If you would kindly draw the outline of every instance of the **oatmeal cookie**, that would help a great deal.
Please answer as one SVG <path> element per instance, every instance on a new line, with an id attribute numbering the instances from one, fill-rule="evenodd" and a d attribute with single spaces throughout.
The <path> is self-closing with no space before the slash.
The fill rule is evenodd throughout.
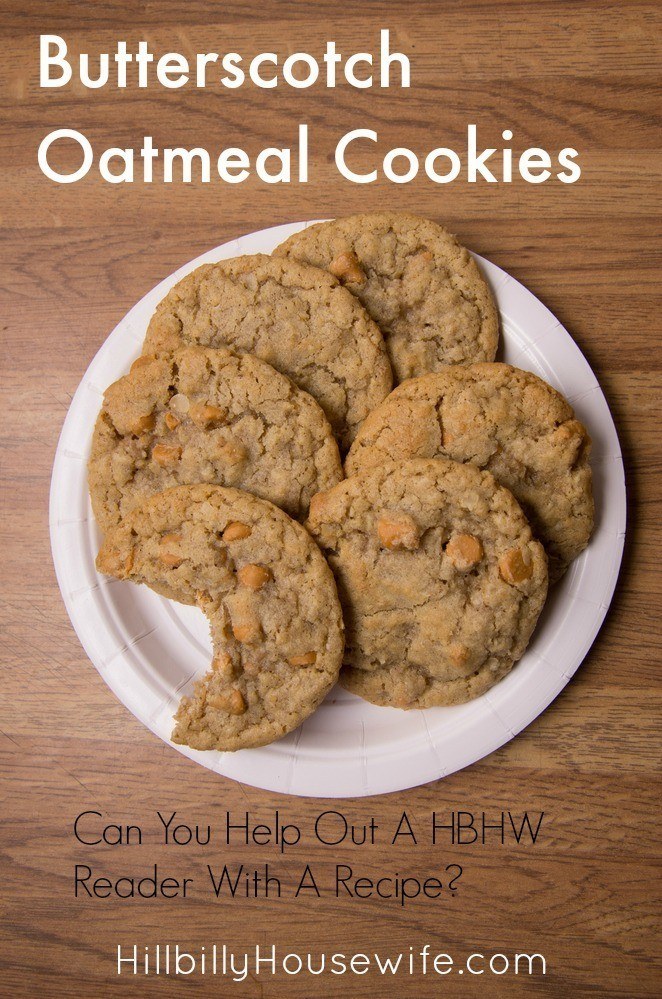
<path id="1" fill-rule="evenodd" d="M 96 561 L 99 572 L 179 595 L 182 601 L 199 606 L 209 619 L 214 653 L 209 671 L 182 700 L 176 713 L 173 740 L 196 749 L 229 751 L 268 744 L 295 728 L 312 713 L 336 681 L 342 657 L 343 623 L 333 576 L 320 551 L 304 528 L 272 504 L 236 489 L 200 484 L 172 488 L 146 499 L 107 535 Z"/>
<path id="2" fill-rule="evenodd" d="M 142 355 L 127 375 L 108 387 L 94 433 L 89 469 L 89 484 L 94 514 L 103 531 L 111 529 L 137 504 L 154 493 L 175 485 L 202 482 L 243 488 L 279 506 L 296 519 L 304 517 L 312 494 L 342 479 L 339 451 L 329 424 L 315 400 L 267 364 L 249 355 L 237 356 L 228 351 L 186 346 L 167 356 Z"/>
<path id="3" fill-rule="evenodd" d="M 276 255 L 298 259 L 331 272 L 358 298 L 381 329 L 397 382 L 437 369 L 442 365 L 494 360 L 498 343 L 498 314 L 490 289 L 478 266 L 467 250 L 443 227 L 431 221 L 405 214 L 393 213 L 355 215 L 313 225 L 293 235 L 274 251 Z"/>
<path id="4" fill-rule="evenodd" d="M 388 463 L 348 479 L 312 500 L 308 525 L 334 571 L 345 618 L 346 646 L 341 683 L 376 704 L 407 708 L 457 704 L 478 696 L 507 674 L 523 654 L 544 603 L 547 587 L 546 556 L 513 496 L 486 471 L 445 459 L 419 459 Z"/>
<path id="5" fill-rule="evenodd" d="M 536 535 L 545 546 L 549 560 L 550 579 L 557 580 L 571 561 L 586 547 L 593 528 L 594 506 L 590 464 L 590 437 L 563 396 L 534 374 L 504 364 L 480 364 L 446 368 L 402 384 L 365 421 L 346 460 L 347 475 L 380 465 L 385 461 L 415 458 L 446 457 L 462 462 L 470 462 L 491 472 L 498 482 L 510 489 L 522 507 Z"/>
<path id="6" fill-rule="evenodd" d="M 343 449 L 347 450 L 362 420 L 391 391 L 392 374 L 381 332 L 357 300 L 327 272 L 295 261 L 258 254 L 201 266 L 177 284 L 158 306 L 148 328 L 144 349 L 145 353 L 169 351 L 186 342 L 213 347 L 225 346 L 242 353 L 253 353 L 293 380 L 320 403 Z"/>

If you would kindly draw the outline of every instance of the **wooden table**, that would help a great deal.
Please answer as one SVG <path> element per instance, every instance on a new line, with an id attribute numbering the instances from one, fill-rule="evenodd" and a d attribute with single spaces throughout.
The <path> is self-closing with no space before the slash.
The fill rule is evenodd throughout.
<path id="1" fill-rule="evenodd" d="M 656 729 L 659 725 L 660 435 L 659 107 L 660 8 L 652 2 L 436 3 L 228 2 L 76 4 L 9 0 L 2 71 L 5 99 L 0 184 L 3 231 L 2 574 L 2 966 L 0 992 L 8 996 L 162 995 L 185 987 L 156 977 L 115 977 L 115 945 L 275 944 L 286 950 L 387 951 L 430 944 L 462 961 L 469 952 L 541 952 L 547 959 L 547 975 L 384 979 L 372 977 L 250 977 L 243 984 L 198 977 L 185 983 L 193 994 L 256 996 L 491 995 L 656 997 L 662 990 L 654 943 L 656 848 Z M 126 310 L 160 279 L 200 252 L 241 233 L 281 222 L 390 206 L 445 221 L 461 240 L 523 281 L 567 326 L 595 369 L 614 413 L 626 459 L 630 512 L 625 558 L 617 593 L 603 630 L 577 676 L 543 716 L 493 756 L 436 784 L 380 798 L 339 802 L 287 799 L 219 778 L 183 758 L 144 729 L 111 694 L 80 648 L 60 598 L 49 554 L 47 501 L 51 466 L 59 432 L 73 392 L 95 351 Z M 381 26 L 412 59 L 413 90 L 258 90 L 68 89 L 47 91 L 38 87 L 38 33 L 59 32 L 74 51 L 113 51 L 118 39 L 146 39 L 156 51 L 320 52 L 329 37 L 345 52 L 375 48 Z M 311 180 L 305 185 L 238 184 L 108 185 L 94 173 L 75 185 L 54 185 L 36 167 L 37 144 L 52 129 L 71 126 L 87 134 L 97 153 L 109 146 L 139 146 L 145 133 L 158 145 L 244 145 L 249 152 L 292 141 L 298 122 L 311 125 Z M 226 810 L 269 823 L 276 808 L 285 820 L 309 826 L 315 815 L 334 806 L 359 827 L 373 816 L 387 830 L 405 809 L 414 823 L 427 823 L 431 812 L 546 813 L 537 845 L 489 840 L 485 846 L 338 846 L 307 845 L 280 855 L 276 846 L 165 849 L 154 845 L 155 811 L 178 811 L 178 820 L 222 826 Z M 113 878 L 153 866 L 201 878 L 219 862 L 269 865 L 291 884 L 306 860 L 326 879 L 339 861 L 372 878 L 397 871 L 426 877 L 453 861 L 465 867 L 457 897 L 399 904 L 377 899 L 289 897 L 218 902 L 209 894 L 170 900 L 74 899 L 73 868 L 79 862 Z M 503 128 L 514 131 L 514 148 L 576 146 L 584 175 L 575 185 L 430 183 L 354 185 L 338 176 L 331 153 L 338 138 L 351 128 L 375 127 L 382 152 L 402 144 L 422 153 L 437 145 L 461 147 L 468 122 L 477 123 L 484 145 L 499 145 Z M 102 813 L 106 823 L 141 823 L 148 843 L 142 846 L 83 846 L 73 838 L 72 822 L 85 809 Z"/>

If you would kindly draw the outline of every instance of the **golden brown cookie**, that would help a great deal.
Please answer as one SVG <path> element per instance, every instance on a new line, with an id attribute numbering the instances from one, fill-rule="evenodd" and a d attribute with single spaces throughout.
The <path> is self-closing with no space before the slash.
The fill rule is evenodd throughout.
<path id="1" fill-rule="evenodd" d="M 343 622 L 333 577 L 321 553 L 305 529 L 276 507 L 245 492 L 209 485 L 190 485 L 166 490 L 142 502 L 106 537 L 97 559 L 98 571 L 179 595 L 181 601 L 199 606 L 209 619 L 214 653 L 209 671 L 179 704 L 173 740 L 196 749 L 234 750 L 268 744 L 295 728 L 312 713 L 336 681 L 342 657 Z"/>
<path id="2" fill-rule="evenodd" d="M 334 572 L 345 618 L 346 645 L 341 682 L 349 689 L 378 704 L 409 708 L 456 704 L 478 696 L 507 674 L 524 652 L 548 591 L 545 549 L 534 539 L 525 517 L 511 493 L 497 483 L 490 473 L 445 459 L 418 459 L 386 464 L 348 479 L 312 500 L 307 526 L 324 551 Z"/>
<path id="3" fill-rule="evenodd" d="M 174 485 L 204 482 L 243 488 L 271 501 L 296 518 L 305 517 L 311 496 L 322 488 L 328 488 L 343 477 L 339 453 L 330 425 L 314 399 L 264 362 L 249 355 L 237 356 L 228 351 L 188 346 L 168 356 L 141 355 L 128 374 L 107 389 L 95 429 L 89 466 L 89 486 L 95 515 L 103 531 L 109 529 L 146 497 Z"/>
<path id="4" fill-rule="evenodd" d="M 186 342 L 214 347 L 228 347 L 240 353 L 251 353 L 267 362 L 313 396 L 322 407 L 343 449 L 347 450 L 362 420 L 391 391 L 392 374 L 381 333 L 355 298 L 327 272 L 294 261 L 258 254 L 202 266 L 178 283 L 158 306 L 148 328 L 144 349 L 146 353 L 172 350 Z"/>
<path id="5" fill-rule="evenodd" d="M 590 436 L 575 416 L 573 409 L 559 393 L 534 374 L 503 364 L 479 364 L 453 367 L 403 383 L 365 420 L 345 462 L 348 476 L 381 464 L 385 461 L 415 458 L 447 457 L 462 462 L 470 462 L 493 473 L 498 482 L 510 489 L 524 510 L 535 533 L 548 552 L 550 580 L 558 579 L 573 559 L 586 547 L 593 528 L 594 510 L 590 464 Z"/>
<path id="6" fill-rule="evenodd" d="M 498 343 L 498 312 L 487 283 L 469 252 L 443 226 L 412 215 L 386 212 L 355 215 L 313 225 L 293 235 L 275 250 L 275 254 L 297 259 L 327 270 L 341 281 L 361 302 L 382 331 L 397 382 L 437 369 L 442 365 L 494 360 Z"/>

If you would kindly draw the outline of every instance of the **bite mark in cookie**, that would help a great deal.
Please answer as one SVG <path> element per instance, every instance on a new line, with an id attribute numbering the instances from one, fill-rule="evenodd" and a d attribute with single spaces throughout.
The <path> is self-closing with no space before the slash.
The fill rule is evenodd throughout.
<path id="1" fill-rule="evenodd" d="M 317 706 L 336 681 L 341 662 L 343 643 L 343 622 L 333 577 L 319 550 L 305 529 L 271 504 L 238 490 L 206 485 L 190 485 L 167 490 L 144 501 L 107 535 L 97 559 L 98 571 L 178 595 L 183 602 L 197 605 L 209 619 L 214 653 L 210 668 L 178 706 L 172 740 L 198 749 L 233 750 L 267 744 L 297 727 Z"/>

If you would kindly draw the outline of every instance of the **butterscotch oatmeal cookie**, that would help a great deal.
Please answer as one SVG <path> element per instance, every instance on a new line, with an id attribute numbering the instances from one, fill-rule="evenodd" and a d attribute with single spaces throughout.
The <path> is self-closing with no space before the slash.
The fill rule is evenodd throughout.
<path id="1" fill-rule="evenodd" d="M 593 528 L 594 506 L 590 464 L 590 437 L 563 396 L 535 375 L 504 364 L 480 364 L 450 368 L 403 383 L 365 420 L 346 460 L 347 475 L 381 465 L 384 461 L 414 458 L 448 457 L 461 462 L 470 462 L 490 471 L 501 484 L 509 488 L 523 508 L 536 535 L 545 546 L 549 560 L 550 579 L 557 580 L 571 561 L 586 547 Z"/>
<path id="2" fill-rule="evenodd" d="M 175 486 L 140 503 L 106 538 L 97 558 L 98 571 L 175 594 L 184 602 L 198 605 L 209 619 L 214 653 L 209 671 L 182 700 L 176 714 L 173 741 L 198 749 L 233 750 L 267 744 L 297 727 L 314 710 L 337 679 L 343 648 L 343 622 L 333 577 L 317 546 L 303 527 L 274 506 L 243 491 L 208 485 Z"/>
<path id="3" fill-rule="evenodd" d="M 412 215 L 393 213 L 355 215 L 311 226 L 291 236 L 273 252 L 277 255 L 301 260 L 332 273 L 358 298 L 381 329 L 397 381 L 439 369 L 441 365 L 494 360 L 498 343 L 498 313 L 488 285 L 470 254 L 446 229 L 436 223 Z"/>
<path id="4" fill-rule="evenodd" d="M 392 374 L 381 333 L 356 299 L 327 272 L 295 261 L 259 254 L 203 265 L 176 285 L 157 308 L 148 328 L 144 349 L 146 353 L 172 350 L 184 343 L 229 347 L 237 352 L 254 354 L 287 376 L 318 400 L 345 451 L 349 446 L 361 421 L 391 391 Z"/>
<path id="5" fill-rule="evenodd" d="M 312 499 L 308 527 L 324 551 L 335 574 L 345 618 L 346 646 L 341 682 L 352 691 L 377 704 L 411 709 L 460 703 L 478 696 L 507 674 L 524 652 L 544 603 L 547 587 L 546 557 L 513 496 L 487 472 L 445 459 L 414 460 L 388 463 L 348 479 Z"/>
<path id="6" fill-rule="evenodd" d="M 108 388 L 95 429 L 88 472 L 93 511 L 102 530 L 109 530 L 137 504 L 150 495 L 173 485 L 202 482 L 241 487 L 273 502 L 297 519 L 305 516 L 311 496 L 321 488 L 328 488 L 342 478 L 339 452 L 329 424 L 315 400 L 267 364 L 249 355 L 237 356 L 228 351 L 186 346 L 167 356 L 142 355 L 128 374 Z"/>

